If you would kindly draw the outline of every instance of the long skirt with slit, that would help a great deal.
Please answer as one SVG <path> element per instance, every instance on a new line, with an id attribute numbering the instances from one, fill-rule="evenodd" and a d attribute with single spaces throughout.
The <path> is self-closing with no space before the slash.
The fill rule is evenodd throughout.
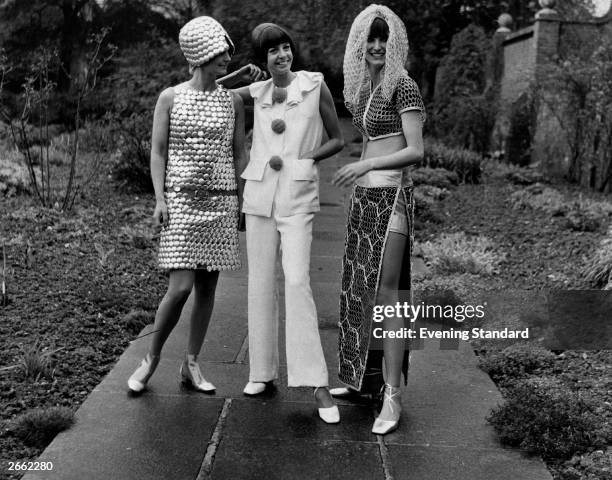
<path id="1" fill-rule="evenodd" d="M 344 255 L 342 265 L 342 287 L 340 301 L 339 344 L 339 379 L 345 384 L 365 393 L 378 393 L 384 384 L 382 367 L 383 359 L 382 342 L 376 341 L 376 348 L 372 348 L 373 310 L 378 295 L 383 258 L 389 231 L 389 223 L 400 194 L 404 196 L 409 229 L 409 234 L 402 259 L 397 260 L 402 262 L 399 289 L 399 302 L 411 301 L 411 274 L 410 261 L 413 242 L 413 198 L 411 186 L 400 187 L 396 186 L 366 187 L 355 185 L 352 194 L 348 216 Z M 409 363 L 409 350 L 407 345 L 404 355 L 402 369 L 406 383 Z"/>

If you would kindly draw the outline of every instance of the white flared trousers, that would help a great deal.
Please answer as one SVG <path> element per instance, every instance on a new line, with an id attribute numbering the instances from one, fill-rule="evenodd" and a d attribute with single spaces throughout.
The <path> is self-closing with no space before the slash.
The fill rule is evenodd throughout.
<path id="1" fill-rule="evenodd" d="M 278 346 L 278 291 L 275 272 L 280 245 L 281 258 L 285 282 L 286 338 L 286 352 L 289 387 L 310 386 L 328 386 L 328 373 L 319 334 L 316 307 L 313 299 L 309 274 L 312 237 L 313 213 L 299 214 L 283 217 L 278 216 L 273 212 L 271 218 L 246 214 L 246 231 L 248 262 L 248 323 L 250 371 L 249 380 L 253 382 L 265 382 L 278 378 L 279 357 Z"/>

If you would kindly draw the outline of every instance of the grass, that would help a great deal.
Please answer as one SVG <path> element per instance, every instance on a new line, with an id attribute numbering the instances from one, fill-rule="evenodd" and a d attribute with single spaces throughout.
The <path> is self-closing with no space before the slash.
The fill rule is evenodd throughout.
<path id="1" fill-rule="evenodd" d="M 53 373 L 51 358 L 52 355 L 62 350 L 62 348 L 58 348 L 49 350 L 45 350 L 42 346 L 38 338 L 33 344 L 23 347 L 22 348 L 22 354 L 19 362 L 19 366 L 25 378 L 37 381 L 42 378 L 52 379 Z"/>
<path id="2" fill-rule="evenodd" d="M 69 407 L 49 407 L 47 408 L 29 410 L 15 418 L 10 429 L 12 434 L 22 440 L 26 445 L 39 448 L 45 448 L 53 439 L 57 434 L 71 427 L 75 423 L 74 412 Z"/>

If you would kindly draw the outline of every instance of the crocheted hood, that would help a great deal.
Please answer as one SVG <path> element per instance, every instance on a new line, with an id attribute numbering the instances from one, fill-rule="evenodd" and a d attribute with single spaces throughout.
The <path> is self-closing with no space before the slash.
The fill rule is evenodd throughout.
<path id="1" fill-rule="evenodd" d="M 369 77 L 366 60 L 366 45 L 371 25 L 376 18 L 381 18 L 386 22 L 389 28 L 389 35 L 386 44 L 385 65 L 381 73 L 382 80 L 380 87 L 384 99 L 390 100 L 402 74 L 405 70 L 404 66 L 407 60 L 408 50 L 408 41 L 405 26 L 399 17 L 387 7 L 382 5 L 372 4 L 358 14 L 351 27 L 346 47 L 343 65 L 344 83 L 344 100 L 353 106 L 357 103 L 361 89 L 368 85 Z"/>

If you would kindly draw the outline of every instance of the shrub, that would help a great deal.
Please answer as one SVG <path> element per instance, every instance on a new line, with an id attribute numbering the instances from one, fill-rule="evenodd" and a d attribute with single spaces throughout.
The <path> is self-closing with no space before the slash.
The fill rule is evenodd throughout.
<path id="1" fill-rule="evenodd" d="M 459 182 L 464 183 L 479 183 L 482 173 L 482 157 L 473 151 L 455 147 L 455 148 L 448 147 L 441 143 L 431 139 L 426 139 L 423 165 L 432 168 L 442 168 L 456 173 Z"/>
<path id="2" fill-rule="evenodd" d="M 516 185 L 531 185 L 536 183 L 540 183 L 545 181 L 544 175 L 540 172 L 536 170 L 532 169 L 522 168 L 519 167 L 514 171 L 507 174 L 506 178 L 512 183 Z"/>
<path id="3" fill-rule="evenodd" d="M 429 185 L 441 188 L 450 188 L 454 185 L 457 185 L 459 180 L 457 174 L 444 168 L 440 168 L 420 167 L 411 172 L 411 177 L 415 185 Z"/>
<path id="4" fill-rule="evenodd" d="M 419 223 L 422 222 L 443 223 L 444 218 L 438 207 L 435 204 L 436 197 L 442 197 L 448 190 L 426 185 L 422 185 L 415 188 L 413 196 L 413 200 L 415 205 L 415 228 L 419 229 Z M 429 190 L 428 187 L 435 190 Z"/>
<path id="5" fill-rule="evenodd" d="M 565 469 L 561 473 L 559 478 L 562 480 L 612 480 L 612 447 L 608 446 L 606 450 L 602 449 L 575 456 L 570 460 L 566 462 Z"/>
<path id="6" fill-rule="evenodd" d="M 514 164 L 523 166 L 528 165 L 531 161 L 532 140 L 535 129 L 536 113 L 534 101 L 532 93 L 528 92 L 523 94 L 511 105 L 509 119 L 510 126 L 508 136 L 506 140 L 506 157 L 508 161 Z"/>
<path id="7" fill-rule="evenodd" d="M 153 192 L 153 187 L 150 175 L 150 131 L 152 123 L 152 115 L 149 113 L 135 114 L 117 121 L 116 128 L 118 135 L 118 148 L 120 152 L 112 166 L 112 178 L 119 183 L 119 187 L 136 192 Z"/>
<path id="8" fill-rule="evenodd" d="M 17 150 L 0 152 L 0 195 L 9 197 L 30 192 L 30 178 L 27 169 L 21 162 L 21 156 Z"/>
<path id="9" fill-rule="evenodd" d="M 449 52 L 440 60 L 435 88 L 436 95 L 431 115 L 432 123 L 431 127 L 437 137 L 449 145 L 473 149 L 481 153 L 486 153 L 494 120 L 495 103 L 484 95 L 485 85 L 485 69 L 487 52 L 490 47 L 490 41 L 482 28 L 471 24 L 453 36 Z"/>
<path id="10" fill-rule="evenodd" d="M 493 282 L 489 278 L 467 273 L 450 275 L 439 275 L 428 271 L 423 274 L 415 274 L 413 278 L 413 284 L 412 289 L 416 292 L 440 292 L 451 291 L 466 304 L 477 304 L 481 302 L 483 292 L 493 291 L 500 287 Z M 471 325 L 476 326 L 475 322 L 470 322 Z"/>
<path id="11" fill-rule="evenodd" d="M 449 190 L 445 188 L 442 188 L 431 185 L 424 184 L 416 188 L 415 191 L 419 191 L 422 196 L 433 201 L 442 200 L 448 196 Z"/>
<path id="12" fill-rule="evenodd" d="M 500 352 L 488 354 L 480 357 L 480 367 L 489 374 L 494 381 L 503 383 L 517 379 L 533 373 L 538 370 L 542 370 L 552 367 L 555 359 L 555 355 L 541 346 L 529 344 L 516 344 L 505 348 Z"/>
<path id="13" fill-rule="evenodd" d="M 150 227 L 137 225 L 135 226 L 125 226 L 121 227 L 119 237 L 122 242 L 129 244 L 139 249 L 146 249 L 154 246 L 153 239 Z"/>
<path id="14" fill-rule="evenodd" d="M 612 226 L 608 232 L 607 236 L 602 241 L 599 248 L 596 252 L 592 259 L 589 260 L 582 271 L 582 275 L 592 288 L 602 288 L 606 290 L 612 290 Z"/>
<path id="15" fill-rule="evenodd" d="M 532 454 L 538 454 L 548 459 L 566 459 L 574 454 L 583 452 L 590 447 L 603 445 L 606 437 L 594 412 L 596 405 L 582 398 L 576 393 L 562 389 L 553 390 L 539 384 L 535 381 L 526 380 L 517 383 L 506 392 L 506 400 L 501 406 L 494 408 L 487 419 L 493 426 L 500 436 L 502 443 L 521 448 Z"/>
<path id="16" fill-rule="evenodd" d="M 74 423 L 74 412 L 70 409 L 66 407 L 50 407 L 43 409 L 38 409 L 30 410 L 16 417 L 11 428 L 12 433 L 23 441 L 26 445 L 41 448 L 46 447 L 58 433 L 71 427 Z"/>
<path id="17" fill-rule="evenodd" d="M 439 288 L 433 288 L 429 287 L 420 292 L 418 296 L 420 302 L 423 302 L 425 306 L 441 306 L 443 311 L 448 306 L 453 307 L 453 308 L 464 303 L 452 289 Z M 449 324 L 455 327 L 459 325 L 452 316 L 445 316 L 441 310 L 436 310 L 430 309 L 427 314 L 426 320 L 437 322 L 444 324 Z M 438 315 L 439 312 L 442 316 Z"/>
<path id="18" fill-rule="evenodd" d="M 123 323 L 125 327 L 130 333 L 134 334 L 138 334 L 145 326 L 154 322 L 155 317 L 155 313 L 142 310 L 133 310 L 126 314 L 123 318 Z"/>
<path id="19" fill-rule="evenodd" d="M 496 252 L 496 245 L 490 240 L 483 236 L 468 237 L 462 232 L 457 233 L 443 234 L 433 242 L 429 241 L 421 245 L 422 252 L 424 257 L 437 273 L 443 274 L 462 273 L 484 274 L 489 275 L 495 273 L 498 267 L 505 257 Z"/>
<path id="20" fill-rule="evenodd" d="M 518 209 L 527 207 L 535 209 L 541 209 L 553 216 L 559 215 L 563 215 L 570 209 L 562 194 L 554 188 L 546 187 L 539 183 L 537 183 L 526 188 L 517 191 L 512 194 L 510 198 L 513 208 Z"/>
<path id="21" fill-rule="evenodd" d="M 578 231 L 596 231 L 604 224 L 612 213 L 612 203 L 580 198 L 573 201 L 567 201 L 561 192 L 537 183 L 513 193 L 510 198 L 514 208 L 530 208 L 543 210 L 552 216 L 566 216 L 565 224 L 568 228 Z"/>
<path id="22" fill-rule="evenodd" d="M 593 232 L 599 230 L 602 225 L 602 218 L 593 212 L 586 211 L 582 211 L 578 209 L 575 209 L 568 212 L 566 216 L 566 226 L 572 230 L 577 231 Z"/>

